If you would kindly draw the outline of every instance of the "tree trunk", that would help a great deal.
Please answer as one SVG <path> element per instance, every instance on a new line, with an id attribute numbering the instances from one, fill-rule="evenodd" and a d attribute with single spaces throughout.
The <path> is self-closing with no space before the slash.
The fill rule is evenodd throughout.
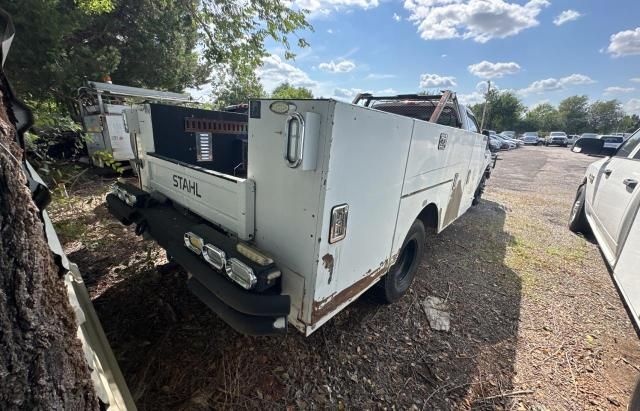
<path id="1" fill-rule="evenodd" d="M 54 261 L 47 242 L 39 212 L 32 199 L 22 167 L 23 151 L 16 142 L 13 116 L 6 94 L 4 79 L 0 73 L 0 409 L 50 409 L 71 410 L 98 409 L 98 403 L 80 342 L 76 337 L 77 327 L 74 314 L 69 305 L 67 293 L 59 267 Z"/>

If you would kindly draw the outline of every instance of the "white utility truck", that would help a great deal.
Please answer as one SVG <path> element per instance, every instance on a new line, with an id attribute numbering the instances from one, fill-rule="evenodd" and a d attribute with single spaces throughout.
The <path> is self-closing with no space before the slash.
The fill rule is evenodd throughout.
<path id="1" fill-rule="evenodd" d="M 478 201 L 493 164 L 486 137 L 480 133 L 474 115 L 447 90 L 440 95 L 377 97 L 367 94 L 358 96 L 352 104 L 329 100 L 254 100 L 249 103 L 248 115 L 148 104 L 124 112 L 136 150 L 140 187 L 118 182 L 106 199 L 111 213 L 125 224 L 136 223 L 136 232 L 153 238 L 189 273 L 188 286 L 195 294 L 232 327 L 242 333 L 258 335 L 285 333 L 288 322 L 308 336 L 375 284 L 383 301 L 392 302 L 402 297 L 413 281 L 429 232 L 439 233 Z M 244 147 L 242 134 L 248 135 Z"/>
<path id="2" fill-rule="evenodd" d="M 87 136 L 86 144 L 89 157 L 92 164 L 99 167 L 103 167 L 104 159 L 99 155 L 106 152 L 117 162 L 128 162 L 135 158 L 128 133 L 124 128 L 122 112 L 134 102 L 153 101 L 171 102 L 173 104 L 182 104 L 192 102 L 190 95 L 118 85 L 107 83 L 88 81 L 85 86 L 78 89 L 78 103 L 85 132 Z"/>

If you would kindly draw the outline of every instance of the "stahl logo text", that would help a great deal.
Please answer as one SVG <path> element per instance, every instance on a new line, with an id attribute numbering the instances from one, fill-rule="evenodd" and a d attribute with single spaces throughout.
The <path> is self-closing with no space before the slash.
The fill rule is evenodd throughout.
<path id="1" fill-rule="evenodd" d="M 202 198 L 198 190 L 198 186 L 197 181 L 192 181 L 187 178 L 177 175 L 173 175 L 173 186 L 181 189 L 182 190 L 194 195 L 199 198 Z"/>

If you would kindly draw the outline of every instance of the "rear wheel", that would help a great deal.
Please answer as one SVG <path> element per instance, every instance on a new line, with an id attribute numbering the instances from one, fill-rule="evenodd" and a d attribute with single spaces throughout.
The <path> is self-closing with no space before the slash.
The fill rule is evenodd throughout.
<path id="1" fill-rule="evenodd" d="M 425 248 L 426 236 L 424 225 L 420 220 L 416 220 L 411 227 L 401 249 L 397 260 L 394 265 L 379 283 L 379 294 L 382 300 L 386 303 L 392 303 L 398 300 L 407 292 L 413 281 Z"/>
<path id="2" fill-rule="evenodd" d="M 578 188 L 574 202 L 572 207 L 570 216 L 569 221 L 569 228 L 572 232 L 586 234 L 590 232 L 589 224 L 586 218 L 585 207 L 586 189 L 584 184 Z"/>
<path id="3" fill-rule="evenodd" d="M 485 189 L 486 183 L 486 176 L 485 178 L 484 174 L 474 194 L 474 197 L 472 201 L 472 205 L 475 206 L 478 204 Z"/>

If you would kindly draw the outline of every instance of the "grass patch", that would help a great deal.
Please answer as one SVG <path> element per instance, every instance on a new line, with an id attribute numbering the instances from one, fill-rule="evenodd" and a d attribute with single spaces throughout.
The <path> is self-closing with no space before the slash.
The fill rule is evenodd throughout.
<path id="1" fill-rule="evenodd" d="M 53 223 L 57 234 L 65 242 L 77 240 L 81 240 L 85 233 L 86 233 L 87 227 L 81 220 L 75 219 L 73 220 L 66 220 Z"/>

